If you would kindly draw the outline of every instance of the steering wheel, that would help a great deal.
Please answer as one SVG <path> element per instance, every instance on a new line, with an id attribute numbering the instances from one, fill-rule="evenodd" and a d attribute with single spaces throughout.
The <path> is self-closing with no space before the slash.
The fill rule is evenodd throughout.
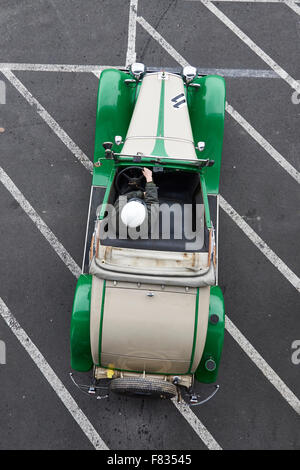
<path id="1" fill-rule="evenodd" d="M 129 166 L 120 171 L 117 176 L 115 182 L 115 187 L 119 194 L 124 194 L 124 191 L 121 190 L 123 186 L 126 181 L 128 188 L 132 187 L 132 190 L 139 189 L 144 191 L 146 180 L 143 174 L 143 168 L 136 166 Z"/>

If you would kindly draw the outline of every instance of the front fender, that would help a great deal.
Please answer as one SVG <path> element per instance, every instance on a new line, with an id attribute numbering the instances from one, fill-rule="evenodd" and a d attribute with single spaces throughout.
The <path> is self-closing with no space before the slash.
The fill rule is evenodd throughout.
<path id="1" fill-rule="evenodd" d="M 208 75 L 210 76 L 199 77 L 192 82 L 201 86 L 198 88 L 194 88 L 188 87 L 188 104 L 194 140 L 195 143 L 199 141 L 205 141 L 205 148 L 202 152 L 196 151 L 198 158 L 204 159 L 208 158 L 215 161 L 214 166 L 204 168 L 203 173 L 206 182 L 207 192 L 211 194 L 218 194 L 221 164 L 224 127 L 225 103 L 225 98 L 226 92 L 224 79 L 220 76 Z"/>

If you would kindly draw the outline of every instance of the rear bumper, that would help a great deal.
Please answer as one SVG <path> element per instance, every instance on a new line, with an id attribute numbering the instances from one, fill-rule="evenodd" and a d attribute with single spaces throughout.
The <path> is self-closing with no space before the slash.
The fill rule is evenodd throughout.
<path id="1" fill-rule="evenodd" d="M 172 383 L 176 382 L 179 385 L 189 388 L 192 386 L 193 380 L 193 374 L 187 375 L 178 375 L 180 376 L 172 375 L 150 374 L 141 373 L 121 371 L 104 368 L 96 366 L 94 369 L 94 376 L 96 380 L 111 378 L 112 379 L 118 378 L 133 377 L 137 377 L 147 379 L 158 379 L 167 381 Z"/>

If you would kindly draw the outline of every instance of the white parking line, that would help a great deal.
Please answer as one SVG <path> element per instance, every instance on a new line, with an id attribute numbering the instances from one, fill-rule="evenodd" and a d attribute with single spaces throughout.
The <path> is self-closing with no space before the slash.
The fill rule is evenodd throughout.
<path id="1" fill-rule="evenodd" d="M 129 14 L 128 35 L 128 42 L 126 58 L 126 67 L 135 62 L 136 62 L 136 53 L 135 49 L 136 37 L 136 20 L 138 4 L 138 0 L 130 0 Z"/>
<path id="2" fill-rule="evenodd" d="M 29 91 L 11 71 L 7 70 L 2 70 L 3 75 L 7 78 L 11 84 L 15 87 L 31 106 L 36 109 L 37 112 L 52 130 L 67 147 L 84 166 L 92 173 L 93 165 L 91 161 L 85 154 L 74 142 L 45 109 L 32 95 Z"/>
<path id="3" fill-rule="evenodd" d="M 82 411 L 51 368 L 45 359 L 15 319 L 0 297 L 0 312 L 2 317 L 31 357 L 73 417 L 95 448 L 101 450 L 108 448 Z M 239 344 L 246 344 L 243 348 L 251 359 L 262 371 L 267 378 L 295 410 L 299 414 L 299 401 L 283 382 L 258 353 L 231 321 L 227 319 L 227 328 Z M 32 106 L 36 106 L 38 113 L 81 163 L 91 172 L 92 164 L 88 158 L 56 122 L 12 73 L 8 71 L 4 74 Z M 62 247 L 65 253 L 61 252 L 60 257 L 74 275 L 78 277 L 79 267 L 31 206 L 23 203 L 28 201 L 23 197 L 16 199 L 54 249 L 60 251 Z M 177 403 L 173 400 L 175 406 L 185 418 L 210 450 L 221 450 L 220 446 L 206 428 L 187 405 Z M 136 33 L 134 26 L 130 40 L 128 37 L 128 48 L 126 60 L 126 65 L 133 62 L 135 58 L 129 45 Z M 103 69 L 110 67 L 103 66 L 89 70 L 98 77 Z M 5 174 L 15 195 L 17 189 L 9 177 Z M 132 8 L 132 22 L 135 26 L 136 9 Z M 60 71 L 67 71 L 82 72 L 88 70 L 81 70 L 79 65 L 77 70 L 56 70 Z M 131 4 L 137 4 L 138 0 L 131 0 Z M 271 2 L 278 2 L 282 0 L 266 0 Z M 250 0 L 251 1 L 267 1 L 265 0 Z M 0 174 L 2 182 L 2 168 Z M 261 140 L 262 136 L 257 133 Z M 248 0 L 237 0 L 241 1 L 250 1 Z M 6 186 L 11 193 L 13 192 Z M 75 271 L 73 262 L 76 266 Z M 286 3 L 295 3 L 286 1 Z"/>
<path id="4" fill-rule="evenodd" d="M 225 324 L 227 330 L 248 356 L 261 371 L 263 374 L 295 411 L 300 416 L 300 401 L 296 395 L 290 390 L 282 380 L 258 352 L 241 332 L 233 323 L 226 314 Z"/>
<path id="5" fill-rule="evenodd" d="M 248 133 L 284 170 L 292 177 L 293 177 L 298 184 L 300 184 L 300 174 L 280 153 L 260 134 L 230 105 L 226 101 L 226 110 Z"/>
<path id="6" fill-rule="evenodd" d="M 284 0 L 284 3 L 296 13 L 299 15 L 300 15 L 300 8 L 296 3 L 295 1 L 288 0 Z"/>
<path id="7" fill-rule="evenodd" d="M 266 362 L 263 358 L 227 316 L 226 328 L 249 357 L 297 413 L 300 414 L 300 401 L 290 389 L 285 384 L 270 366 Z M 223 209 L 267 258 L 292 284 L 298 291 L 300 287 L 300 280 L 288 267 L 268 246 L 220 195 L 220 204 Z M 299 173 L 238 113 L 226 102 L 226 108 L 229 113 L 281 166 L 299 183 Z M 188 65 L 187 61 L 142 17 L 137 17 L 137 20 L 153 38 L 157 40 L 166 51 L 182 66 Z"/>
<path id="8" fill-rule="evenodd" d="M 275 257 L 273 259 L 273 252 L 267 246 L 258 236 L 244 221 L 233 209 L 224 199 L 220 197 L 220 206 L 223 200 L 223 206 L 226 210 L 226 203 L 227 205 L 228 215 L 232 216 L 237 219 L 235 221 L 245 233 L 245 223 L 247 231 L 249 227 L 249 232 L 251 236 L 251 241 L 255 242 L 257 239 L 259 243 L 262 242 L 262 247 L 256 246 L 267 256 L 270 250 L 272 255 L 272 259 L 269 260 L 275 265 L 277 264 L 283 271 L 284 273 L 290 277 L 293 282 L 295 281 L 296 285 L 299 280 L 291 271 L 292 276 L 289 276 L 289 269 L 288 267 L 285 273 L 285 265 L 274 253 Z M 255 363 L 260 370 L 261 364 L 266 364 L 263 358 L 257 354 L 257 360 Z M 246 347 L 247 343 L 243 342 L 239 344 L 242 349 Z M 251 359 L 251 357 L 249 354 L 249 350 L 246 348 L 245 351 Z M 55 247 L 51 244 L 51 239 L 46 241 L 48 241 L 55 251 Z M 200 430 L 203 424 L 199 421 L 199 428 Z M 12 195 L 17 194 L 16 191 L 11 192 Z M 64 257 L 60 257 L 64 263 L 65 263 Z M 80 269 L 78 265 L 77 270 L 80 274 Z M 275 376 L 272 383 L 276 383 Z M 290 391 L 290 396 L 294 393 Z M 199 420 L 198 419 L 195 414 L 195 419 Z M 261 370 L 265 374 L 265 370 Z M 36 228 L 39 228 L 38 224 Z M 262 358 L 259 361 L 258 358 Z M 270 371 L 272 370 L 270 367 Z M 283 263 L 283 265 L 280 264 Z"/>
<path id="9" fill-rule="evenodd" d="M 43 64 L 21 63 L 0 63 L 0 71 L 6 70 L 11 71 L 11 70 L 20 71 L 45 72 L 56 72 L 79 73 L 98 73 L 105 69 L 112 68 L 112 66 L 106 65 L 81 65 L 59 64 Z M 122 68 L 122 66 L 114 66 L 114 68 Z"/>
<path id="10" fill-rule="evenodd" d="M 43 221 L 4 171 L 0 168 L 0 180 L 35 224 L 38 229 L 44 236 L 53 249 L 59 256 L 65 265 L 69 268 L 73 275 L 77 278 L 80 273 L 80 269 L 71 256 Z M 226 327 L 229 332 L 250 358 L 296 412 L 300 414 L 300 404 L 299 400 L 255 349 L 227 316 Z M 179 405 L 173 401 L 174 404 L 191 425 L 198 435 L 209 448 L 217 449 L 219 446 L 202 423 L 198 419 L 190 409 L 189 407 L 181 404 Z M 223 208 L 225 203 L 225 209 L 227 213 L 234 211 L 222 197 L 220 197 L 220 203 Z M 253 230 L 238 216 L 238 223 L 246 226 L 241 229 L 248 231 L 247 236 Z M 6 311 L 6 318 L 13 318 L 6 306 L 1 308 L 1 298 L 0 301 L 1 314 Z M 10 324 L 16 324 L 15 318 Z M 283 268 L 285 271 L 285 264 Z M 260 239 L 263 244 L 265 243 Z"/>
<path id="11" fill-rule="evenodd" d="M 279 164 L 299 183 L 299 172 L 262 136 L 234 109 L 231 105 L 226 102 L 226 111 L 246 130 L 253 139 L 257 141 L 262 148 Z M 146 20 L 142 17 L 138 17 L 137 20 L 142 27 L 167 51 L 182 67 L 189 64 L 184 57 L 179 54 Z"/>
<path id="12" fill-rule="evenodd" d="M 43 64 L 17 63 L 0 63 L 0 71 L 6 70 L 40 72 L 55 72 L 78 73 L 93 73 L 98 78 L 103 70 L 110 68 L 118 69 L 122 69 L 124 66 L 78 65 Z M 218 74 L 226 77 L 239 78 L 264 78 L 269 79 L 274 78 L 278 79 L 280 78 L 273 70 L 257 69 L 249 69 L 245 68 L 243 69 L 221 68 L 210 68 L 198 67 L 198 72 L 203 75 L 212 74 Z M 150 69 L 157 69 L 159 68 L 149 65 L 146 66 Z M 174 68 L 166 68 L 166 70 L 174 70 Z"/>
<path id="13" fill-rule="evenodd" d="M 33 208 L 9 177 L 5 171 L 0 166 L 0 180 L 6 188 L 33 222 L 37 228 L 73 275 L 78 278 L 81 273 L 81 269 L 76 263 L 68 252 L 58 240 L 57 238 Z M 65 389 L 61 395 L 58 392 L 64 385 L 58 386 L 60 382 L 53 372 L 49 376 L 49 367 L 41 354 L 37 350 L 37 349 L 30 340 L 25 343 L 28 347 L 27 351 L 34 360 L 38 355 L 38 362 L 35 361 L 40 369 L 54 389 L 58 394 L 66 406 L 70 400 L 66 400 L 68 392 Z M 188 421 L 193 423 L 193 427 L 198 435 L 210 449 L 214 440 L 205 427 L 195 415 L 191 411 L 188 413 L 183 406 L 179 410 Z M 8 326 L 15 325 L 17 329 L 12 332 L 19 331 L 21 336 L 17 336 L 20 341 L 24 346 L 22 339 L 27 337 L 5 305 L 1 303 L 0 297 L 0 312 L 4 319 L 9 318 L 13 318 L 10 322 Z M 85 422 L 83 430 L 89 437 L 90 435 L 94 438 L 93 434 L 88 428 Z M 2 315 L 4 311 L 6 318 Z M 75 414 L 79 414 L 78 413 L 79 407 Z M 102 442 L 99 436 L 100 441 Z"/>
<path id="14" fill-rule="evenodd" d="M 259 236 L 245 221 L 232 207 L 220 194 L 220 206 L 230 217 L 238 226 L 252 242 L 264 255 L 277 269 L 300 293 L 300 279 L 271 249 Z"/>
<path id="15" fill-rule="evenodd" d="M 30 218 L 40 232 L 50 244 L 60 258 L 76 278 L 80 277 L 81 271 L 79 267 L 71 256 L 47 225 L 41 218 L 19 190 L 4 170 L 0 166 L 0 181 L 10 193 L 19 204 L 24 211 Z"/>
<path id="16" fill-rule="evenodd" d="M 295 90 L 300 94 L 300 84 L 292 77 L 267 54 L 234 23 L 209 0 L 200 0 L 203 5 L 205 6 L 237 36 L 259 57 L 266 63 L 287 83 Z"/>
<path id="17" fill-rule="evenodd" d="M 246 44 L 264 61 L 284 80 L 295 90 L 300 93 L 300 84 L 285 71 L 244 33 L 225 15 L 214 5 L 208 0 L 199 0 L 204 5 L 214 14 Z M 165 39 L 142 17 L 138 15 L 137 21 L 179 64 L 183 66 L 188 65 L 188 63 Z"/>
<path id="18" fill-rule="evenodd" d="M 7 70 L 3 72 L 4 74 L 10 81 L 18 90 L 31 105 L 35 105 L 40 115 L 56 134 L 67 146 L 75 156 L 85 167 L 88 171 L 92 171 L 92 162 L 90 161 L 88 165 L 86 159 L 82 157 L 82 155 L 87 158 L 79 148 L 69 137 L 65 132 L 39 103 L 32 95 L 24 86 L 15 76 L 12 72 Z M 197 429 L 205 428 L 198 418 L 194 414 L 194 422 L 198 422 Z M 77 272 L 76 277 L 78 277 L 78 273 L 80 274 L 81 271 L 78 265 L 75 272 Z M 203 441 L 207 446 L 211 445 L 211 438 L 207 443 Z M 202 432 L 203 438 L 205 438 L 205 434 L 206 433 Z M 48 240 L 51 245 L 52 246 L 51 240 Z M 74 153 L 73 148 L 76 152 L 76 154 Z M 60 256 L 63 261 L 65 262 L 63 258 Z M 17 193 L 14 191 L 15 195 Z M 31 206 L 29 207 L 33 210 Z M 56 248 L 53 246 L 54 250 Z M 81 158 L 78 158 L 79 155 Z"/>
<path id="19" fill-rule="evenodd" d="M 218 443 L 199 419 L 191 410 L 188 406 L 182 403 L 178 404 L 176 400 L 172 399 L 173 403 L 177 409 L 190 425 L 199 437 L 210 450 L 222 450 Z M 129 30 L 128 28 L 128 46 L 126 58 L 126 67 L 133 63 L 136 59 L 135 45 L 136 41 L 136 28 L 137 14 L 138 0 L 131 0 L 130 5 Z M 134 25 L 131 24 L 134 20 Z"/>
<path id="20" fill-rule="evenodd" d="M 200 75 L 220 75 L 224 77 L 237 78 L 262 78 L 271 79 L 275 78 L 279 79 L 278 75 L 274 71 L 270 70 L 256 69 L 239 69 L 209 68 L 197 67 L 197 70 Z"/>
<path id="21" fill-rule="evenodd" d="M 77 278 L 80 273 L 80 269 L 71 256 L 61 244 L 53 233 L 42 220 L 26 199 L 4 171 L 0 168 L 0 180 L 31 219 L 39 230 L 44 236 L 53 249 L 59 256 L 65 265 L 69 268 L 73 275 Z M 226 324 L 226 328 L 250 358 L 296 412 L 300 414 L 300 404 L 299 400 L 249 342 L 227 316 Z M 173 403 L 193 428 L 197 434 L 210 449 L 219 449 L 220 447 L 203 424 L 190 409 L 189 407 L 183 404 L 178 405 L 174 400 Z M 13 318 L 6 306 L 1 305 L 1 298 L 0 301 L 0 309 L 2 317 L 5 310 L 7 318 Z M 220 196 L 220 203 L 223 208 L 222 204 L 227 204 L 226 212 L 234 211 Z M 238 220 L 238 222 L 246 225 L 247 232 L 253 230 L 242 220 Z M 16 320 L 14 319 L 9 325 L 16 325 Z M 59 383 L 55 380 L 56 385 Z"/>
<path id="22" fill-rule="evenodd" d="M 93 71 L 92 73 L 99 79 L 102 71 Z"/>
<path id="23" fill-rule="evenodd" d="M 44 357 L 26 333 L 12 314 L 2 299 L 0 297 L 0 315 L 34 362 L 40 371 L 81 429 L 96 450 L 107 450 L 108 448 L 88 419 L 79 407 L 74 399 L 70 394 L 48 363 Z"/>
<path id="24" fill-rule="evenodd" d="M 192 411 L 190 407 L 184 402 L 178 403 L 174 397 L 172 401 L 174 405 L 190 425 L 196 433 L 206 445 L 209 450 L 222 450 L 221 446 L 218 443 L 215 439 L 203 424 Z"/>
<path id="25" fill-rule="evenodd" d="M 299 292 L 299 278 L 288 267 L 271 249 L 230 205 L 224 198 L 220 196 L 220 205 L 222 208 L 232 219 L 256 246 L 266 257 L 281 273 Z M 28 91 L 18 79 L 18 89 L 21 84 L 21 89 L 25 88 L 26 92 L 22 92 L 27 95 Z M 160 36 L 163 47 L 166 48 L 166 41 Z M 61 127 L 58 136 L 60 139 L 60 134 L 65 134 Z M 168 49 L 173 52 L 173 48 L 167 42 Z M 39 104 L 35 98 L 30 93 L 31 100 L 33 100 Z M 180 56 L 182 61 L 183 61 L 187 64 L 184 58 L 177 53 L 177 57 Z M 78 146 L 72 141 L 76 149 L 77 149 L 81 152 Z M 147 28 L 153 28 L 148 24 L 146 24 Z M 142 18 L 142 24 L 146 21 Z M 84 165 L 89 171 L 91 170 Z M 136 21 L 140 21 L 138 17 Z"/>
<path id="26" fill-rule="evenodd" d="M 242 3 L 246 2 L 247 3 L 279 3 L 283 4 L 287 1 L 285 0 L 212 0 L 212 2 L 218 2 L 216 3 L 223 2 Z M 198 2 L 202 0 L 184 0 L 191 2 L 191 1 Z M 296 3 L 300 2 L 300 0 L 294 0 L 295 4 Z"/>
<path id="27" fill-rule="evenodd" d="M 217 3 L 222 2 L 241 3 L 245 2 L 250 3 L 279 3 L 284 4 L 291 8 L 293 10 L 298 14 L 300 15 L 300 9 L 298 5 L 296 4 L 300 2 L 300 0 L 293 0 L 295 1 L 289 0 L 211 0 L 212 3 L 217 2 Z M 202 0 L 186 0 L 184 1 L 192 2 L 192 1 L 196 2 L 200 2 Z"/>
<path id="28" fill-rule="evenodd" d="M 177 53 L 176 53 L 175 49 L 170 46 L 157 32 L 158 37 L 160 40 L 163 47 L 166 48 L 166 43 L 169 47 L 167 48 L 169 49 L 168 51 L 172 56 L 175 51 L 177 57 L 179 57 L 182 62 L 181 66 L 182 65 L 186 65 L 187 63 L 184 58 Z M 145 22 L 146 23 L 144 19 L 140 17 L 136 19 L 141 23 Z M 150 28 L 154 29 L 150 26 L 149 24 Z M 242 347 L 241 343 L 240 346 Z M 154 31 L 156 34 L 155 30 Z"/>
<path id="29" fill-rule="evenodd" d="M 2 168 L 0 174 L 1 181 L 21 206 L 31 219 L 66 265 L 77 278 L 80 275 L 81 271 L 79 267 L 60 243 L 55 236 L 20 192 Z M 38 102 L 17 78 L 9 71 L 5 71 L 5 75 L 31 105 L 35 105 L 37 110 L 42 108 L 42 112 L 41 116 L 57 135 L 67 146 L 75 156 L 76 158 L 83 153 L 76 144 L 72 140 L 70 145 L 70 139 L 64 131 L 49 114 Z M 196 427 L 197 430 L 203 429 L 201 435 L 196 431 L 200 438 L 206 439 L 204 430 L 205 428 L 198 418 L 191 412 L 194 416 L 193 422 L 198 423 Z M 90 165 L 86 165 L 86 159 L 80 158 L 79 160 L 90 172 L 92 168 L 92 164 L 89 160 Z M 203 441 L 209 448 L 213 439 L 212 437 L 211 437 L 207 442 Z M 76 149 L 76 154 L 72 151 Z"/>
<path id="30" fill-rule="evenodd" d="M 182 67 L 189 65 L 187 61 L 156 31 L 142 16 L 137 16 L 137 21 L 152 37 L 154 39 L 176 60 Z"/>

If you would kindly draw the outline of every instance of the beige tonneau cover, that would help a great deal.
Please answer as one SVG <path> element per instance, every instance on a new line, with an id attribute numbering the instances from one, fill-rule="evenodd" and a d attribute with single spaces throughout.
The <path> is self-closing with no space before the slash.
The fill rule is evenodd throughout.
<path id="1" fill-rule="evenodd" d="M 103 246 L 99 244 L 98 256 L 93 258 L 90 267 L 90 273 L 97 276 L 102 279 L 132 282 L 140 282 L 159 284 L 195 287 L 207 286 L 215 284 L 215 271 L 213 263 L 208 263 L 208 253 L 199 253 L 175 252 L 132 249 L 108 246 Z"/>

